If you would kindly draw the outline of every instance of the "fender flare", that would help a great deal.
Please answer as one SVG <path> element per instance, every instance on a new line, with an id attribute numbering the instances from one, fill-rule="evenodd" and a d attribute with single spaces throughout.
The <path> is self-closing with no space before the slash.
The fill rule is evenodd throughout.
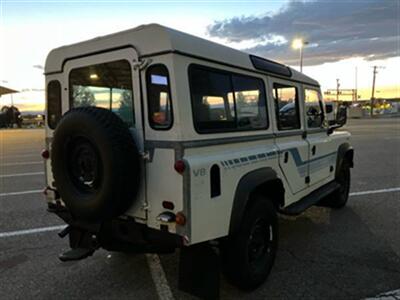
<path id="1" fill-rule="evenodd" d="M 273 169 L 269 167 L 258 169 L 250 172 L 242 176 L 237 185 L 234 197 L 231 214 L 229 230 L 229 235 L 237 231 L 240 225 L 245 212 L 246 207 L 250 199 L 251 193 L 259 186 L 269 181 L 278 179 L 277 173 Z"/>
<path id="2" fill-rule="evenodd" d="M 344 143 L 339 146 L 337 154 L 336 168 L 335 173 L 335 175 L 336 177 L 344 160 L 347 159 L 349 160 L 350 166 L 352 169 L 354 166 L 354 150 L 352 146 L 348 143 Z"/>

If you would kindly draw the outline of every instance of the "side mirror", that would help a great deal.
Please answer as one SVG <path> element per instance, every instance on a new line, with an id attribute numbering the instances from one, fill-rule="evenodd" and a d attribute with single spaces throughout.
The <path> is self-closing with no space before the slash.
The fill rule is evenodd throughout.
<path id="1" fill-rule="evenodd" d="M 326 104 L 325 109 L 327 114 L 334 112 L 333 111 L 333 105 L 330 104 Z"/>
<path id="2" fill-rule="evenodd" d="M 328 129 L 328 134 L 332 134 L 333 133 L 335 129 L 339 128 L 345 125 L 347 121 L 347 108 L 344 106 L 339 106 L 337 110 L 335 121 L 335 123 L 331 126 Z"/>
<path id="3" fill-rule="evenodd" d="M 347 121 L 347 108 L 344 106 L 340 106 L 338 109 L 336 116 L 336 123 L 341 127 L 345 125 Z"/>

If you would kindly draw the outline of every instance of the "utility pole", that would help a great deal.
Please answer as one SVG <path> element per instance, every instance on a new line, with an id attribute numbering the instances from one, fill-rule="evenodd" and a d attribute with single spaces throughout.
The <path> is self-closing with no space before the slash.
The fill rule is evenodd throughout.
<path id="1" fill-rule="evenodd" d="M 355 84 L 354 99 L 353 101 L 357 101 L 358 99 L 358 90 L 357 92 L 358 86 L 358 69 L 356 65 L 355 70 Z"/>
<path id="2" fill-rule="evenodd" d="M 340 80 L 338 77 L 336 80 L 337 84 L 336 87 L 337 85 L 336 90 L 336 100 L 338 103 L 339 99 L 340 85 Z"/>
<path id="3" fill-rule="evenodd" d="M 375 66 L 371 67 L 373 68 L 373 74 L 372 91 L 370 104 L 371 108 L 370 113 L 371 118 L 373 115 L 373 109 L 375 97 L 375 91 L 376 75 L 378 72 L 377 70 L 378 68 L 383 69 L 384 67 L 375 65 Z"/>

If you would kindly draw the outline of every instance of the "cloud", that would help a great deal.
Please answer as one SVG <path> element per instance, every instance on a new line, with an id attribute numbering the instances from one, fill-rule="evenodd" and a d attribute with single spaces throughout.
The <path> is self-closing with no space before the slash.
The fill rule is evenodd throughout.
<path id="1" fill-rule="evenodd" d="M 208 27 L 207 31 L 210 36 L 220 38 L 228 42 L 235 43 L 246 41 L 252 41 L 260 45 L 245 49 L 246 51 L 290 64 L 296 64 L 298 60 L 298 51 L 294 51 L 288 43 L 295 38 L 300 37 L 310 42 L 304 53 L 305 57 L 304 61 L 305 65 L 314 65 L 326 62 L 333 62 L 353 57 L 363 57 L 367 60 L 383 59 L 400 55 L 400 2 L 396 0 L 364 0 L 360 1 L 344 0 L 339 1 L 325 0 L 315 1 L 291 1 L 276 13 L 260 16 L 242 16 L 215 22 Z M 282 40 L 287 42 L 282 44 Z"/>

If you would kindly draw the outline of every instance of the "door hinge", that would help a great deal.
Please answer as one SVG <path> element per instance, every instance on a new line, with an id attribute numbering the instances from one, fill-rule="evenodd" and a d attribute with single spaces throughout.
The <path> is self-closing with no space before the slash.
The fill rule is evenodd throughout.
<path id="1" fill-rule="evenodd" d="M 310 183 L 310 176 L 306 176 L 305 178 L 305 182 L 306 184 Z"/>
<path id="2" fill-rule="evenodd" d="M 144 161 L 149 161 L 151 160 L 150 153 L 151 152 L 145 151 L 144 151 L 140 153 L 140 155 Z"/>
<path id="3" fill-rule="evenodd" d="M 148 66 L 152 61 L 151 59 L 144 59 L 137 61 L 138 60 L 133 60 L 133 69 L 136 70 L 142 70 Z"/>

